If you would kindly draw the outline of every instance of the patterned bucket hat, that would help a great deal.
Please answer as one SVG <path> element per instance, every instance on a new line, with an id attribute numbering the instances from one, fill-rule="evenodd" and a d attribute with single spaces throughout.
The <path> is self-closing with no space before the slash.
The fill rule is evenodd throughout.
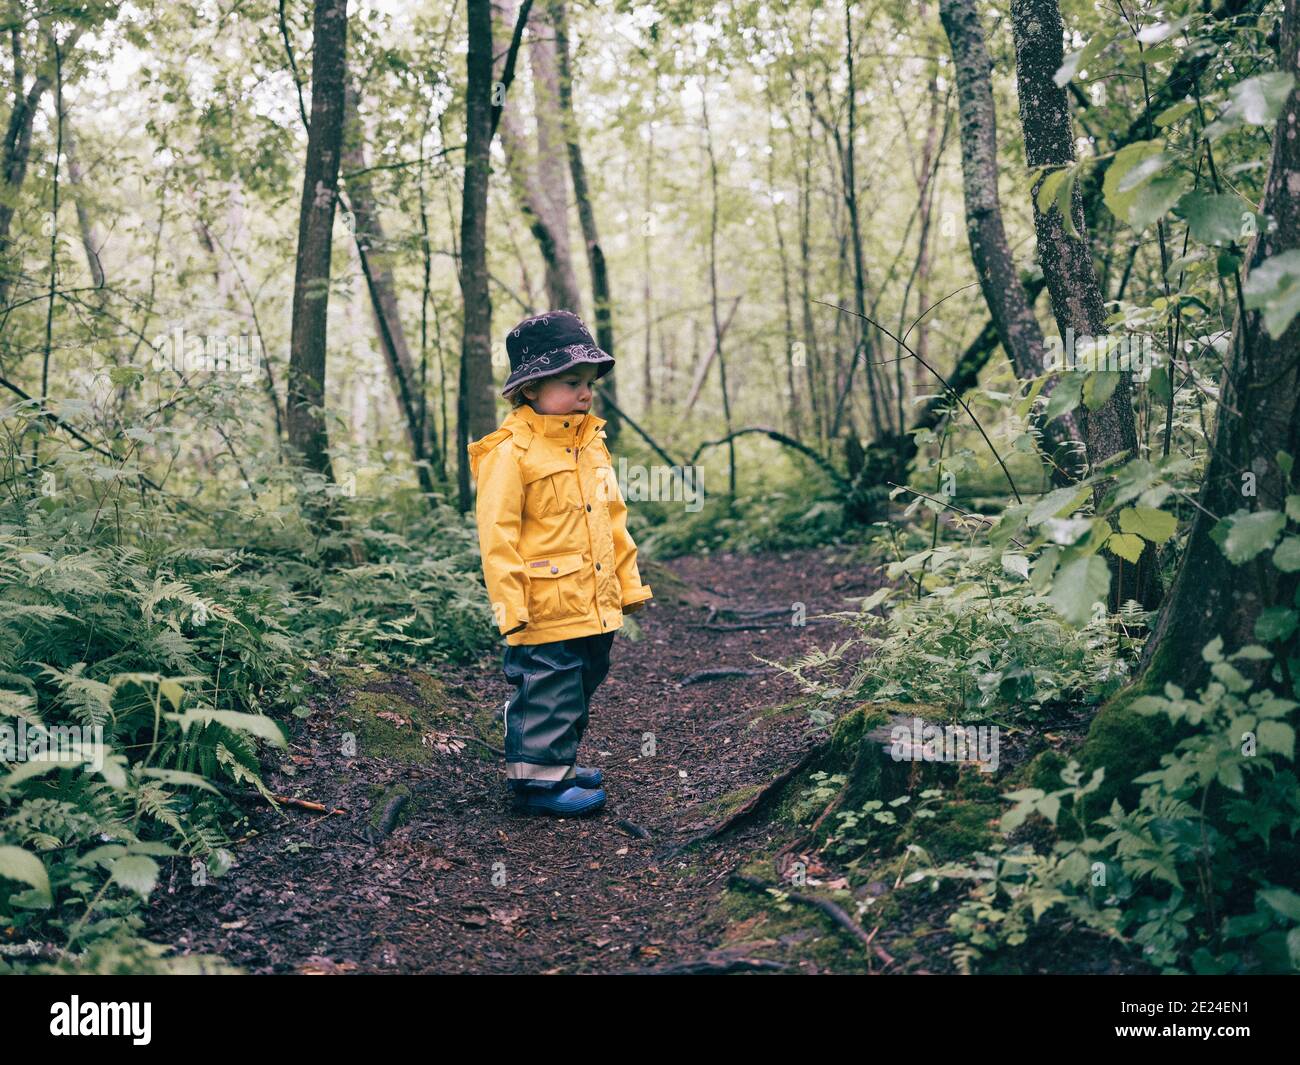
<path id="1" fill-rule="evenodd" d="M 614 368 L 614 358 L 597 346 L 591 334 L 578 316 L 567 310 L 556 310 L 524 319 L 509 334 L 506 341 L 511 370 L 501 394 L 507 396 L 521 385 L 561 372 L 576 363 L 597 363 L 596 378 L 602 377 Z"/>

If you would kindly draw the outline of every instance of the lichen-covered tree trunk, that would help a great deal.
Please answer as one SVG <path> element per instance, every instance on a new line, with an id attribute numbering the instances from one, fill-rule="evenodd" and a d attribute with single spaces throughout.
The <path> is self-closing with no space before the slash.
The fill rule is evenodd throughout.
<path id="1" fill-rule="evenodd" d="M 548 217 L 559 267 L 567 272 L 565 298 L 579 301 L 564 306 L 577 314 L 582 315 L 581 296 L 574 269 L 569 222 L 569 187 L 565 139 L 564 115 L 562 110 L 556 33 L 544 4 L 533 4 L 528 19 L 529 48 L 528 55 L 532 77 L 536 131 L 536 189 L 549 206 Z"/>
<path id="2" fill-rule="evenodd" d="M 556 39 L 555 48 L 558 68 L 559 109 L 562 120 L 571 176 L 580 224 L 583 232 L 591 278 L 597 343 L 607 354 L 616 355 L 612 317 L 612 300 L 607 266 L 595 216 L 573 104 L 573 78 L 569 52 L 566 9 L 563 0 L 551 0 L 547 8 Z M 602 380 L 602 389 L 614 403 L 604 409 L 607 436 L 612 446 L 617 442 L 621 427 L 617 409 L 617 380 L 611 376 Z"/>
<path id="3" fill-rule="evenodd" d="M 493 74 L 491 6 L 489 0 L 468 0 L 468 26 L 465 170 L 462 201 L 460 281 L 464 303 L 462 350 L 458 394 L 457 438 L 459 507 L 466 512 L 471 504 L 467 447 L 470 439 L 487 435 L 497 427 L 491 356 L 491 305 L 487 259 L 486 229 L 492 131 L 492 98 Z"/>
<path id="4" fill-rule="evenodd" d="M 313 22 L 314 31 L 310 121 L 299 223 L 298 247 L 293 298 L 286 417 L 288 441 L 308 467 L 333 480 L 323 408 L 325 395 L 328 303 L 333 227 L 342 140 L 347 27 L 346 0 L 315 0 Z"/>
<path id="5" fill-rule="evenodd" d="M 1170 680 L 1190 688 L 1206 667 L 1200 652 L 1207 642 L 1220 635 L 1229 649 L 1256 642 L 1255 624 L 1262 611 L 1271 606 L 1294 606 L 1297 577 L 1275 569 L 1267 551 L 1242 566 L 1232 565 L 1210 534 L 1217 520 L 1238 511 L 1285 510 L 1289 476 L 1279 465 L 1280 454 L 1300 459 L 1300 317 L 1296 317 L 1281 336 L 1273 338 L 1265 328 L 1259 311 L 1236 307 L 1231 348 L 1220 379 L 1220 398 L 1209 462 L 1184 555 L 1155 630 L 1144 651 L 1147 679 L 1158 684 Z M 1273 131 L 1272 154 L 1262 210 L 1276 222 L 1276 228 L 1256 235 L 1245 256 L 1247 276 L 1266 260 L 1300 248 L 1300 68 L 1300 0 L 1287 0 L 1281 35 L 1282 68 L 1297 78 Z"/>
<path id="6" fill-rule="evenodd" d="M 952 49 L 960 119 L 963 179 L 967 230 L 974 264 L 994 327 L 1018 377 L 1023 381 L 1042 375 L 1045 369 L 1044 336 L 1025 296 L 1006 236 L 998 190 L 995 107 L 990 78 L 992 67 L 974 0 L 941 0 L 940 15 Z M 1043 449 L 1052 464 L 1053 478 L 1060 484 L 1082 474 L 1082 435 L 1072 413 L 1042 425 Z M 1051 382 L 1041 392 L 1050 396 Z"/>
<path id="7" fill-rule="evenodd" d="M 540 151 L 534 152 L 513 106 L 503 100 L 499 124 L 502 146 L 512 190 L 521 212 L 537 244 L 543 262 L 548 309 L 569 309 L 581 314 L 581 295 L 573 267 L 567 228 L 567 216 L 555 206 L 567 198 L 555 189 L 555 159 L 543 162 Z M 544 140 L 543 128 L 552 131 L 559 118 L 554 114 L 542 115 L 539 110 L 548 103 L 545 93 L 540 88 L 537 100 L 539 149 Z M 505 29 L 515 24 L 518 14 L 512 0 L 501 0 L 493 5 L 495 15 Z M 504 82 L 505 54 L 495 66 L 497 83 Z M 526 17 L 531 31 L 537 26 L 531 9 Z M 548 101 L 553 112 L 559 107 L 557 97 Z M 544 68 L 545 60 L 533 60 L 535 76 L 539 62 Z M 535 40 L 529 51 L 540 46 Z M 563 189 L 563 173 L 561 169 L 560 180 Z"/>
<path id="8" fill-rule="evenodd" d="M 1053 80 L 1063 61 L 1063 25 L 1057 0 L 1011 0 L 1020 115 L 1028 167 L 1053 170 L 1074 164 L 1075 154 L 1066 91 Z M 1104 337 L 1108 333 L 1099 281 L 1093 265 L 1078 183 L 1071 184 L 1070 210 L 1075 236 L 1068 229 L 1060 209 L 1053 203 L 1047 211 L 1039 210 L 1037 192 L 1046 174 L 1033 186 L 1032 195 L 1039 256 L 1061 338 Z M 1078 409 L 1090 464 L 1094 467 L 1122 451 L 1136 458 L 1137 438 L 1128 377 L 1121 375 L 1112 395 L 1096 410 Z M 1111 559 L 1110 605 L 1113 610 L 1130 597 L 1150 609 L 1157 604 L 1160 595 L 1155 548 L 1148 542 L 1136 565 L 1112 555 Z M 1105 492 L 1104 483 L 1095 489 L 1098 501 Z"/>

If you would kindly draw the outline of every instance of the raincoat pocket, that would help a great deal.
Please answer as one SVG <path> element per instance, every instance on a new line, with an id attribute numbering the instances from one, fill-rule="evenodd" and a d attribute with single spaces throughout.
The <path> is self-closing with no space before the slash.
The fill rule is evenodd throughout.
<path id="1" fill-rule="evenodd" d="M 551 516 L 564 513 L 572 508 L 574 502 L 569 499 L 568 482 L 574 478 L 573 466 L 565 460 L 556 460 L 526 469 L 522 476 L 525 489 L 525 510 L 536 516 Z"/>
<path id="2" fill-rule="evenodd" d="M 539 623 L 566 619 L 586 614 L 587 605 L 584 586 L 584 562 L 581 553 L 553 554 L 539 558 L 524 559 L 524 567 L 529 579 L 528 608 L 531 621 Z"/>

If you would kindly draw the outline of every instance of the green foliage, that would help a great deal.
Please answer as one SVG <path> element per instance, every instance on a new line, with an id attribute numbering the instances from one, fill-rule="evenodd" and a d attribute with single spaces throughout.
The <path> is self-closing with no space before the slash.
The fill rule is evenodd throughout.
<path id="1" fill-rule="evenodd" d="M 473 524 L 439 504 L 416 519 L 362 497 L 350 505 L 354 528 L 316 537 L 297 507 L 310 479 L 286 479 L 263 495 L 236 495 L 204 519 L 190 509 L 171 510 L 157 494 L 125 494 L 121 481 L 97 478 L 101 465 L 56 450 L 63 486 L 54 495 L 36 494 L 19 478 L 0 509 L 0 734 L 11 742 L 0 746 L 0 921 L 10 942 L 36 944 L 35 953 L 13 955 L 10 968 L 48 963 L 53 969 L 175 971 L 175 963 L 140 941 L 141 911 L 170 867 L 193 885 L 224 874 L 234 862 L 229 829 L 241 814 L 219 788 L 268 792 L 262 782 L 264 750 L 285 747 L 284 719 L 308 696 L 307 662 L 324 656 L 387 663 L 471 656 L 492 642 L 495 632 L 483 597 Z M 326 560 L 357 543 L 352 566 Z M 285 502 L 270 508 L 268 494 L 283 489 Z"/>
<path id="2" fill-rule="evenodd" d="M 786 669 L 812 691 L 831 691 L 838 697 L 942 706 L 961 713 L 964 719 L 1004 720 L 1003 715 L 1040 717 L 1048 705 L 1063 702 L 1097 702 L 1116 689 L 1129 677 L 1125 656 L 1134 645 L 1103 616 L 1077 628 L 1060 620 L 1048 597 L 1036 593 L 1012 557 L 990 546 L 941 544 L 898 559 L 886 568 L 887 577 L 920 583 L 926 595 L 887 586 L 863 599 L 858 611 L 830 614 L 853 625 L 860 633 L 854 640 L 785 664 Z M 860 661 L 846 678 L 841 663 L 856 644 Z M 881 540 L 877 546 L 895 548 L 893 541 Z M 872 612 L 886 606 L 884 617 Z"/>
<path id="3" fill-rule="evenodd" d="M 852 531 L 845 524 L 842 502 L 816 497 L 810 499 L 803 486 L 789 484 L 782 486 L 761 485 L 755 490 L 729 501 L 720 491 L 707 494 L 699 510 L 690 511 L 680 502 L 641 503 L 633 510 L 637 517 L 633 532 L 640 550 L 655 558 L 669 558 L 684 554 L 720 551 L 745 552 L 799 548 L 835 542 Z"/>
<path id="4" fill-rule="evenodd" d="M 1133 946 L 1146 962 L 1166 972 L 1300 972 L 1300 898 L 1287 886 L 1300 859 L 1300 784 L 1294 771 L 1296 701 L 1282 698 L 1244 676 L 1234 664 L 1269 657 L 1265 649 L 1249 645 L 1226 657 L 1217 639 L 1204 652 L 1215 678 L 1193 697 L 1169 684 L 1163 694 L 1139 697 L 1133 709 L 1181 728 L 1182 738 L 1160 757 L 1160 767 L 1135 777 L 1142 796 L 1131 809 L 1114 799 L 1107 814 L 1089 821 L 1084 799 L 1099 788 L 1105 771 L 1099 767 L 1084 784 L 1080 766 L 1072 762 L 1061 774 L 1063 789 L 1025 788 L 1003 796 L 1014 804 L 1002 818 L 1004 841 L 976 861 L 920 870 L 910 880 L 972 879 L 977 885 L 949 921 L 964 943 L 958 958 L 968 968 L 1004 948 L 1021 945 L 1046 913 L 1071 918 Z M 1014 842 L 1014 833 L 1034 814 L 1055 826 L 1066 809 L 1079 832 L 1056 840 L 1047 851 Z"/>

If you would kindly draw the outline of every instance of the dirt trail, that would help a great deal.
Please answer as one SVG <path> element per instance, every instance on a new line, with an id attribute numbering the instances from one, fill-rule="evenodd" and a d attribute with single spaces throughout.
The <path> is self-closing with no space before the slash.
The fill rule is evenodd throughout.
<path id="1" fill-rule="evenodd" d="M 731 872 L 767 831 L 762 823 L 668 859 L 665 852 L 713 823 L 801 757 L 818 739 L 803 708 L 783 711 L 799 694 L 797 683 L 774 671 L 680 686 L 681 679 L 705 669 L 764 669 L 750 654 L 783 661 L 851 631 L 837 622 L 790 626 L 792 603 L 804 603 L 807 614 L 850 608 L 876 585 L 870 570 L 823 548 L 746 556 L 724 554 L 675 560 L 665 568 L 684 583 L 648 578 L 657 600 L 636 615 L 642 639 L 616 638 L 609 677 L 595 695 L 579 761 L 605 768 L 610 801 L 596 817 L 565 821 L 516 815 L 509 810 L 501 759 L 425 745 L 405 754 L 379 753 L 362 733 L 355 757 L 345 757 L 340 738 L 380 701 L 413 708 L 407 725 L 400 709 L 379 712 L 411 737 L 429 722 L 441 733 L 478 734 L 499 747 L 501 707 L 511 691 L 500 670 L 500 649 L 471 666 L 439 669 L 440 689 L 414 676 L 352 676 L 308 718 L 294 723 L 291 774 L 271 773 L 272 790 L 347 808 L 345 817 L 249 806 L 251 826 L 263 833 L 239 847 L 236 867 L 199 888 L 179 861 L 160 885 L 145 934 L 185 951 L 213 952 L 253 972 L 605 972 L 649 969 L 718 955 L 718 921 L 707 919 Z M 412 793 L 394 832 L 373 844 L 365 838 L 367 825 L 397 784 Z M 705 629 L 710 604 L 738 612 L 780 608 L 763 629 Z M 718 612 L 713 626 L 741 625 L 746 619 Z M 655 754 L 642 757 L 645 734 L 654 735 Z M 650 835 L 639 839 L 618 822 L 637 825 Z"/>

